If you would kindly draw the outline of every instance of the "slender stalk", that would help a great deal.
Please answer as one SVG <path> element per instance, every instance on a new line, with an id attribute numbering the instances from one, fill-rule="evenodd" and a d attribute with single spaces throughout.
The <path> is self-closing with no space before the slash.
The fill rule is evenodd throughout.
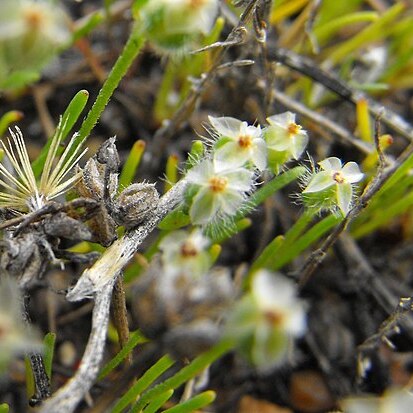
<path id="1" fill-rule="evenodd" d="M 108 103 L 114 91 L 117 87 L 143 46 L 145 39 L 138 25 L 135 24 L 128 40 L 121 54 L 113 67 L 101 89 L 97 97 L 95 102 L 89 112 L 82 124 L 79 132 L 78 141 L 80 145 L 85 141 L 97 122 L 101 114 Z"/>
<path id="2" fill-rule="evenodd" d="M 111 279 L 107 285 L 96 294 L 92 320 L 92 327 L 87 346 L 79 367 L 76 373 L 65 385 L 43 404 L 38 413 L 71 413 L 75 411 L 76 407 L 92 386 L 98 374 L 104 350 L 109 317 L 109 311 L 113 286 L 115 280 Z"/>

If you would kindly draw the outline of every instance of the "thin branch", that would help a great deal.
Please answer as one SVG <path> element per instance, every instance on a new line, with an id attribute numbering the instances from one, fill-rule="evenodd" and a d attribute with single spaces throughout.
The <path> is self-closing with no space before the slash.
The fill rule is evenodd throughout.
<path id="1" fill-rule="evenodd" d="M 109 311 L 112 291 L 115 279 L 111 279 L 107 283 L 95 296 L 95 303 L 92 320 L 92 327 L 87 346 L 76 374 L 61 388 L 49 399 L 40 408 L 39 413 L 69 413 L 73 412 L 78 404 L 92 386 L 98 374 L 105 346 L 107 328 L 109 319 Z"/>
<path id="2" fill-rule="evenodd" d="M 244 26 L 251 16 L 258 1 L 259 0 L 251 0 L 247 5 L 239 19 L 238 23 L 231 31 L 225 41 L 213 44 L 211 47 L 219 49 L 213 58 L 213 61 L 208 72 L 202 74 L 199 80 L 191 89 L 182 103 L 171 118 L 163 123 L 162 127 L 157 130 L 153 139 L 153 147 L 162 153 L 162 149 L 169 141 L 169 140 L 194 110 L 199 99 L 207 86 L 214 78 L 226 52 L 230 47 L 241 44 L 245 41 L 246 33 L 246 29 Z M 210 49 L 207 47 L 194 52 Z"/>
<path id="3" fill-rule="evenodd" d="M 272 60 L 279 62 L 311 78 L 324 86 L 344 99 L 356 105 L 359 100 L 363 98 L 367 100 L 370 113 L 376 117 L 381 116 L 382 121 L 390 128 L 406 138 L 410 141 L 413 141 L 413 126 L 408 123 L 399 115 L 388 108 L 383 111 L 383 105 L 366 96 L 361 92 L 353 90 L 348 84 L 341 79 L 334 73 L 321 69 L 317 63 L 310 59 L 300 55 L 290 50 L 274 47 L 268 47 L 268 57 Z"/>

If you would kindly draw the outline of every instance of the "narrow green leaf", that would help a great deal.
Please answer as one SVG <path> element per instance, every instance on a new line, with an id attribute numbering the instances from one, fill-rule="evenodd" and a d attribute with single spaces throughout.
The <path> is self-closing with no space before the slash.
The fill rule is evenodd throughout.
<path id="1" fill-rule="evenodd" d="M 35 82 L 40 79 L 40 71 L 33 69 L 29 69 L 25 70 L 19 70 L 12 73 L 5 78 L 7 79 L 0 79 L 0 89 L 10 90 L 17 89 L 21 88 L 27 85 Z"/>
<path id="2" fill-rule="evenodd" d="M 313 31 L 319 43 L 323 43 L 329 39 L 333 35 L 344 27 L 349 26 L 360 23 L 367 23 L 375 21 L 379 18 L 379 14 L 377 12 L 367 11 L 361 11 L 342 15 L 329 21 L 322 25 L 315 27 Z"/>
<path id="3" fill-rule="evenodd" d="M 159 229 L 169 231 L 178 229 L 183 227 L 189 225 L 191 221 L 189 215 L 185 212 L 184 212 L 182 207 L 177 207 L 162 219 L 158 226 Z"/>
<path id="4" fill-rule="evenodd" d="M 326 52 L 328 60 L 334 64 L 336 64 L 351 54 L 355 50 L 364 46 L 368 43 L 387 37 L 391 29 L 390 25 L 393 24 L 396 19 L 405 8 L 404 4 L 400 2 L 389 8 L 374 22 L 354 36 L 345 42 L 341 43 L 339 46 L 335 46 Z"/>
<path id="5" fill-rule="evenodd" d="M 221 253 L 222 249 L 221 245 L 217 244 L 213 244 L 209 249 L 208 252 L 210 256 L 211 261 L 211 265 L 216 262 L 218 258 Z"/>
<path id="6" fill-rule="evenodd" d="M 140 344 L 147 342 L 147 339 L 138 331 L 134 331 L 136 332 L 131 333 L 130 337 L 128 341 L 122 349 L 102 368 L 98 377 L 98 380 L 102 380 L 105 377 L 122 362 L 135 347 Z"/>
<path id="7" fill-rule="evenodd" d="M 66 138 L 81 114 L 88 100 L 89 94 L 86 90 L 82 90 L 77 93 L 69 104 L 63 115 L 60 123 L 53 136 L 49 138 L 38 157 L 32 164 L 33 171 L 36 177 L 39 177 L 43 169 L 50 146 L 53 140 L 58 137 L 60 144 Z"/>
<path id="8" fill-rule="evenodd" d="M 166 177 L 165 188 L 165 192 L 167 192 L 178 180 L 178 167 L 179 161 L 177 156 L 175 155 L 171 155 L 170 157 L 169 155 L 166 165 L 166 169 L 165 173 Z"/>
<path id="9" fill-rule="evenodd" d="M 104 17 L 102 11 L 97 11 L 92 13 L 91 13 L 81 20 L 81 24 L 77 24 L 75 27 L 75 30 L 72 36 L 72 42 L 76 42 L 79 39 L 83 38 L 89 34 L 92 30 L 104 21 Z"/>
<path id="10" fill-rule="evenodd" d="M 160 376 L 175 363 L 167 354 L 160 359 L 150 368 L 146 371 L 143 375 L 121 398 L 116 404 L 112 410 L 112 413 L 119 413 L 130 404 L 135 401 L 138 396 L 146 389 Z M 157 398 L 161 393 L 164 394 L 168 389 L 164 389 L 166 390 L 155 395 Z"/>
<path id="11" fill-rule="evenodd" d="M 194 166 L 203 156 L 206 150 L 204 143 L 200 140 L 195 140 L 192 144 L 186 163 L 186 165 L 185 169 L 188 170 Z"/>
<path id="12" fill-rule="evenodd" d="M 47 333 L 44 338 L 43 340 L 44 348 L 44 355 L 43 360 L 46 372 L 49 379 L 50 380 L 51 380 L 52 374 L 52 366 L 54 351 L 55 347 L 56 335 L 55 333 Z"/>
<path id="13" fill-rule="evenodd" d="M 131 184 L 135 176 L 136 172 L 138 168 L 144 152 L 146 146 L 145 142 L 141 140 L 137 140 L 133 145 L 131 150 L 125 163 L 122 169 L 119 179 L 119 191 Z"/>
<path id="14" fill-rule="evenodd" d="M 180 403 L 180 404 L 169 409 L 163 411 L 163 413 L 189 413 L 202 408 L 210 404 L 214 401 L 216 397 L 216 393 L 213 391 L 206 391 L 184 402 Z"/>
<path id="15" fill-rule="evenodd" d="M 171 398 L 174 392 L 173 390 L 169 390 L 167 391 L 156 398 L 151 402 L 149 404 L 143 411 L 143 413 L 154 413 L 158 411 L 165 403 L 165 402 Z M 138 413 L 135 409 L 131 409 L 130 413 Z"/>
<path id="16" fill-rule="evenodd" d="M 305 173 L 306 168 L 301 166 L 297 166 L 275 177 L 259 189 L 250 197 L 249 202 L 252 208 L 254 208 L 261 204 L 268 198 L 276 192 L 295 180 Z M 236 219 L 239 219 L 244 216 L 247 212 L 242 212 L 236 216 Z"/>
<path id="17" fill-rule="evenodd" d="M 0 121 L 0 137 L 4 134 L 11 123 L 16 122 L 22 119 L 23 117 L 23 113 L 19 111 L 14 110 L 8 112 L 1 116 Z"/>
<path id="18" fill-rule="evenodd" d="M 251 267 L 250 272 L 252 273 L 261 268 L 266 268 L 274 258 L 285 239 L 283 235 L 279 235 L 273 239 L 265 248 L 259 256 L 254 262 Z"/>
<path id="19" fill-rule="evenodd" d="M 385 183 L 375 196 L 375 197 L 379 197 L 384 193 L 387 191 L 391 190 L 393 186 L 397 185 L 399 181 L 409 174 L 410 171 L 413 167 L 413 154 L 412 154 L 401 164 L 393 174 Z"/>
<path id="20" fill-rule="evenodd" d="M 281 268 L 292 260 L 317 241 L 341 221 L 344 218 L 333 215 L 329 215 L 313 226 L 293 243 L 287 247 L 281 246 L 276 257 L 271 263 L 268 269 L 275 271 Z"/>
<path id="21" fill-rule="evenodd" d="M 360 238 L 369 234 L 375 230 L 387 224 L 394 218 L 407 211 L 412 207 L 413 203 L 413 192 L 409 192 L 408 195 L 391 204 L 389 207 L 385 208 L 370 216 L 370 219 L 363 225 L 357 227 L 351 231 L 352 236 L 356 238 Z"/>
<path id="22" fill-rule="evenodd" d="M 189 380 L 193 378 L 206 368 L 212 363 L 234 347 L 235 343 L 229 340 L 224 340 L 217 344 L 213 348 L 194 359 L 191 363 L 183 368 L 174 375 L 162 383 L 157 385 L 143 394 L 134 407 L 139 411 L 151 401 L 168 390 L 177 388 Z"/>
<path id="23" fill-rule="evenodd" d="M 79 135 L 76 143 L 74 146 L 74 150 L 78 146 L 83 144 L 86 139 L 87 139 L 109 101 L 115 90 L 127 72 L 130 66 L 136 58 L 145 42 L 145 39 L 141 33 L 142 29 L 140 24 L 135 23 L 133 27 L 130 35 L 121 54 L 115 63 L 100 91 L 92 107 L 86 116 L 79 130 Z"/>
<path id="24" fill-rule="evenodd" d="M 35 392 L 35 385 L 34 376 L 29 357 L 27 356 L 26 355 L 24 359 L 25 363 L 25 370 L 26 386 L 26 390 L 27 398 L 30 399 Z"/>

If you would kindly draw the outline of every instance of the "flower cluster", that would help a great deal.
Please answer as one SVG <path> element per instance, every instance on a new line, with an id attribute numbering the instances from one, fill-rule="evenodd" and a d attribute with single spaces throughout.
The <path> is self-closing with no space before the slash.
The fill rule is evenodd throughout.
<path id="1" fill-rule="evenodd" d="M 295 115 L 289 112 L 285 113 L 268 117 L 269 124 L 265 127 L 250 125 L 246 122 L 230 117 L 209 117 L 210 127 L 212 138 L 212 148 L 209 158 L 203 160 L 191 169 L 187 175 L 187 179 L 190 184 L 190 212 L 191 222 L 196 225 L 206 225 L 219 220 L 225 220 L 234 216 L 241 208 L 248 207 L 246 202 L 249 193 L 253 191 L 257 174 L 269 168 L 277 174 L 286 162 L 292 159 L 298 159 L 304 151 L 308 141 L 307 134 L 300 125 L 295 124 Z"/>
<path id="2" fill-rule="evenodd" d="M 306 327 L 305 312 L 305 305 L 297 296 L 295 286 L 292 282 L 281 275 L 272 273 L 266 270 L 260 270 L 254 276 L 251 287 L 251 291 L 239 302 L 235 306 L 227 321 L 227 333 L 229 337 L 235 337 L 238 341 L 242 352 L 261 370 L 267 370 L 277 366 L 284 360 L 289 346 L 293 338 L 301 336 L 304 332 Z"/>
<path id="3" fill-rule="evenodd" d="M 306 206 L 320 210 L 325 209 L 340 213 L 344 216 L 348 214 L 353 204 L 355 191 L 355 184 L 363 179 L 363 175 L 355 162 L 348 162 L 343 166 L 341 160 L 335 157 L 331 157 L 317 163 L 322 170 L 310 175 L 306 178 L 305 188 L 302 193 L 302 198 Z"/>

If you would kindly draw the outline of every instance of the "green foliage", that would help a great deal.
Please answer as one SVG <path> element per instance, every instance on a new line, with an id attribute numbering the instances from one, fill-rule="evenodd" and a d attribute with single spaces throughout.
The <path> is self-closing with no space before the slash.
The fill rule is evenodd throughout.
<path id="1" fill-rule="evenodd" d="M 30 399 L 35 392 L 36 389 L 35 386 L 34 376 L 29 357 L 27 356 L 26 355 L 24 359 L 25 363 L 25 374 L 26 392 L 27 398 Z"/>
<path id="2" fill-rule="evenodd" d="M 129 340 L 123 347 L 116 356 L 115 356 L 102 368 L 98 377 L 98 380 L 102 380 L 104 378 L 118 366 L 132 351 L 138 344 L 146 343 L 147 339 L 138 331 L 134 331 L 130 336 Z"/>
<path id="3" fill-rule="evenodd" d="M 56 334 L 54 333 L 47 333 L 44 338 L 43 340 L 44 352 L 44 356 L 43 358 L 45 370 L 49 379 L 50 381 L 52 377 L 52 366 L 55 347 L 56 338 Z"/>
<path id="4" fill-rule="evenodd" d="M 5 403 L 1 404 L 0 405 L 0 413 L 9 413 L 9 405 Z"/>
<path id="5" fill-rule="evenodd" d="M 149 403 L 162 394 L 169 390 L 174 390 L 189 380 L 193 378 L 209 366 L 209 365 L 234 347 L 234 343 L 230 340 L 226 341 L 223 341 L 219 343 L 211 349 L 194 359 L 191 363 L 184 367 L 171 377 L 168 379 L 152 388 L 143 394 L 134 407 L 136 411 L 139 411 L 145 407 Z"/>
<path id="6" fill-rule="evenodd" d="M 304 213 L 283 237 L 277 236 L 264 250 L 252 265 L 252 270 L 260 268 L 266 268 L 272 270 L 278 270 L 290 262 L 308 248 L 318 241 L 327 233 L 339 223 L 344 218 L 333 215 L 327 216 L 306 231 L 305 230 L 312 217 L 311 214 Z"/>
<path id="7" fill-rule="evenodd" d="M 206 391 L 190 399 L 180 403 L 179 405 L 173 407 L 163 411 L 163 413 L 189 413 L 202 408 L 210 404 L 214 401 L 216 396 L 215 392 L 211 391 Z"/>
<path id="8" fill-rule="evenodd" d="M 137 140 L 133 145 L 126 160 L 121 172 L 119 179 L 119 191 L 125 188 L 132 183 L 145 149 L 145 142 L 141 140 Z"/>
<path id="9" fill-rule="evenodd" d="M 112 409 L 112 413 L 119 413 L 125 408 L 132 403 L 156 380 L 167 370 L 175 363 L 169 356 L 164 356 L 160 359 L 141 376 L 137 381 L 120 399 Z M 159 400 L 158 397 L 165 394 L 165 392 L 171 389 L 164 389 L 166 390 L 156 394 L 157 395 L 149 401 L 153 401 L 155 397 Z"/>
<path id="10" fill-rule="evenodd" d="M 171 398 L 174 392 L 173 390 L 169 390 L 155 398 L 148 405 L 143 411 L 143 413 L 154 413 L 158 411 L 165 403 L 167 401 Z M 132 413 L 137 410 L 133 408 L 129 411 Z"/>
<path id="11" fill-rule="evenodd" d="M 9 111 L 0 117 L 0 136 L 2 136 L 5 132 L 11 123 L 16 122 L 22 119 L 23 115 L 21 112 L 17 111 Z"/>
<path id="12" fill-rule="evenodd" d="M 49 139 L 36 160 L 32 164 L 32 168 L 35 176 L 39 177 L 43 170 L 49 149 L 52 143 L 57 139 L 57 145 L 61 144 L 65 140 L 87 104 L 89 93 L 85 90 L 80 90 L 74 97 L 69 104 L 63 115 L 54 135 Z M 58 153 L 63 152 L 63 147 L 62 147 Z M 74 151 L 77 148 L 73 148 Z"/>
<path id="13" fill-rule="evenodd" d="M 382 12 L 368 10 L 363 0 L 351 0 L 344 2 L 322 2 L 311 29 L 321 52 L 312 57 L 320 67 L 340 68 L 341 77 L 354 87 L 374 93 L 388 93 L 393 89 L 413 86 L 413 43 L 412 38 L 413 18 L 406 10 L 406 3 L 399 2 Z M 144 372 L 128 390 L 121 394 L 111 412 L 119 413 L 128 407 L 131 412 L 156 413 L 173 397 L 175 390 L 194 378 L 211 364 L 237 345 L 231 337 L 214 346 L 166 379 L 162 376 L 177 363 L 166 354 Z M 288 229 L 276 234 L 251 263 L 243 285 L 243 292 L 248 295 L 252 277 L 261 269 L 277 271 L 304 255 L 309 248 L 313 249 L 343 220 L 343 216 L 329 215 L 320 216 L 318 211 L 305 209 L 297 219 L 291 214 L 293 222 Z M 350 225 L 351 235 L 355 238 L 365 237 L 404 215 L 411 216 L 413 204 L 413 155 L 411 155 L 387 181 Z M 91 109 L 82 123 L 72 151 L 84 144 L 120 82 L 143 47 L 147 38 L 156 43 L 159 29 L 169 29 L 163 26 L 164 10 L 156 11 L 150 24 L 142 20 L 142 12 L 151 0 L 134 0 L 132 11 L 142 24 L 135 23 L 128 41 L 102 87 Z M 263 173 L 261 186 L 247 191 L 248 204 L 226 220 L 214 222 L 210 227 L 200 225 L 213 244 L 208 251 L 212 262 L 217 262 L 222 248 L 220 244 L 254 224 L 248 214 L 301 178 L 308 171 L 303 165 L 285 169 L 285 161 L 291 158 L 280 152 L 269 154 L 282 172 L 271 179 Z M 215 50 L 167 60 L 153 110 L 153 121 L 160 124 L 174 116 L 191 92 L 192 79 L 209 72 L 214 63 Z M 274 0 L 269 22 L 276 28 L 282 28 L 280 43 L 306 54 L 314 49 L 309 35 L 289 45 L 289 39 L 307 13 L 311 4 L 310 0 Z M 70 102 L 54 135 L 49 139 L 32 166 L 35 176 L 39 177 L 44 169 L 47 156 L 53 143 L 62 146 L 80 118 L 88 102 L 88 92 L 81 89 Z M 363 52 L 378 43 L 387 43 L 389 55 L 387 65 L 377 79 L 359 84 L 352 80 L 352 65 Z M 190 204 L 196 193 L 186 193 L 186 203 L 181 203 L 158 224 L 159 235 L 142 253 L 142 259 L 150 260 L 159 250 L 160 241 L 172 231 L 191 225 Z M 323 92 L 321 98 L 315 97 L 317 88 L 312 80 L 298 76 L 287 81 L 286 92 L 302 96 L 308 105 L 323 107 L 333 97 Z M 123 189 L 133 182 L 145 149 L 145 143 L 138 139 L 130 150 L 119 177 L 119 190 Z M 138 331 L 134 331 L 126 345 L 101 370 L 98 380 L 110 379 L 110 373 L 131 354 L 136 346 L 148 340 Z M 214 391 L 206 391 L 163 411 L 165 413 L 188 413 L 206 406 L 215 401 Z M 105 10 L 91 14 L 81 25 L 76 26 L 72 41 L 79 40 L 109 17 L 113 0 L 104 0 Z M 361 101 L 355 122 L 359 139 L 372 143 L 373 137 L 367 101 Z M 199 140 L 193 142 L 182 176 L 198 165 L 206 156 L 212 158 L 210 146 Z M 10 74 L 5 85 L 9 88 L 18 87 L 38 79 L 40 71 L 29 69 Z M 166 181 L 165 192 L 180 180 L 180 170 L 177 156 L 173 155 L 168 158 L 165 168 Z M 287 339 L 274 329 L 269 332 L 269 344 L 263 339 L 262 354 L 286 348 Z M 44 358 L 47 375 L 51 378 L 52 364 L 56 336 L 50 332 L 44 338 Z M 199 37 L 201 47 L 221 40 L 225 20 L 219 18 L 210 32 Z M 187 40 L 194 40 L 191 33 L 172 33 L 161 39 L 161 47 L 183 46 Z M 12 110 L 0 118 L 0 136 L 22 115 Z M 125 282 L 135 281 L 145 266 L 136 259 L 125 272 Z M 31 396 L 35 390 L 32 368 L 26 356 L 26 379 L 27 393 Z M 224 137 L 213 149 L 221 149 L 230 141 Z M 89 243 L 86 250 L 97 249 L 104 253 L 104 248 Z M 253 317 L 254 313 L 246 306 L 243 315 Z M 9 407 L 2 403 L 0 413 L 8 413 Z M 373 175 L 377 173 L 370 161 L 368 171 Z M 250 341 L 243 343 L 244 347 L 252 347 Z M 251 163 L 245 167 L 252 171 Z M 370 157 L 377 157 L 373 150 Z M 256 169 L 251 175 L 259 175 Z"/>

